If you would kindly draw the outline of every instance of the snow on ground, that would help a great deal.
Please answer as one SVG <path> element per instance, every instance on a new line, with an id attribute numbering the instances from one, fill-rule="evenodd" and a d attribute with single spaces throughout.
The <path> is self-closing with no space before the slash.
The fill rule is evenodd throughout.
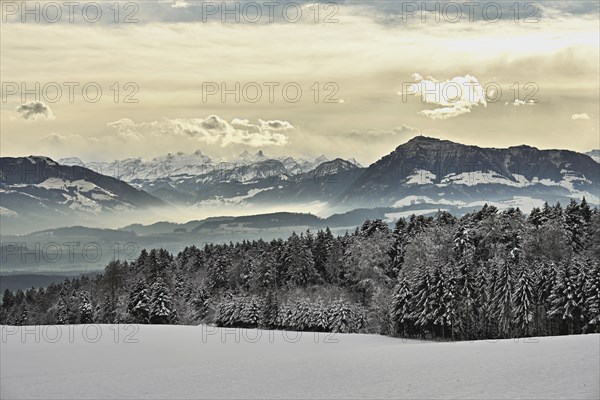
<path id="1" fill-rule="evenodd" d="M 396 212 L 390 213 L 385 213 L 384 216 L 385 217 L 384 222 L 389 223 L 394 222 L 401 218 L 408 218 L 413 215 L 422 215 L 445 211 L 449 209 L 439 208 L 437 209 L 413 209 L 405 211 Z"/>
<path id="2" fill-rule="evenodd" d="M 437 200 L 432 199 L 426 196 L 422 196 L 410 195 L 398 200 L 394 203 L 393 207 L 398 208 L 405 206 L 409 206 L 415 204 L 434 204 L 447 205 L 464 206 L 466 203 L 462 201 L 453 201 L 441 198 Z"/>
<path id="3" fill-rule="evenodd" d="M 432 184 L 436 178 L 435 174 L 427 170 L 422 170 L 420 169 L 413 172 L 413 174 L 407 177 L 404 183 L 408 185 L 412 185 L 414 184 L 419 185 Z"/>
<path id="4" fill-rule="evenodd" d="M 58 178 L 49 178 L 44 181 L 36 185 L 40 187 L 51 190 L 53 189 L 58 190 L 65 190 L 74 189 L 82 192 L 91 191 L 99 188 L 94 183 L 83 180 L 68 181 L 64 179 Z"/>
<path id="5" fill-rule="evenodd" d="M 5 217 L 16 217 L 19 215 L 16 212 L 7 208 L 0 206 L 0 216 Z"/>
<path id="6" fill-rule="evenodd" d="M 599 359 L 600 335 L 545 337 L 525 342 L 512 340 L 444 343 L 413 341 L 375 335 L 314 334 L 276 331 L 221 329 L 208 326 L 146 326 L 133 327 L 102 325 L 78 325 L 20 328 L 3 326 L 0 356 L 0 398 L 292 398 L 503 398 L 507 399 L 520 398 L 599 398 Z"/>
<path id="7" fill-rule="evenodd" d="M 248 190 L 247 194 L 234 197 L 226 198 L 221 197 L 223 196 L 216 196 L 215 198 L 201 201 L 196 203 L 197 206 L 202 206 L 206 207 L 215 206 L 220 206 L 224 204 L 240 204 L 244 202 L 244 200 L 250 199 L 259 193 L 265 191 L 271 190 L 275 187 L 267 187 L 269 188 L 252 189 Z"/>

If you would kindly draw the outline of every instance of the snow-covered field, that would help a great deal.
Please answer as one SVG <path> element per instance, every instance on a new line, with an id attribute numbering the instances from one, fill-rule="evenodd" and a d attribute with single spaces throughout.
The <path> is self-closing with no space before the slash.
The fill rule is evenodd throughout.
<path id="1" fill-rule="evenodd" d="M 207 326 L 141 326 L 78 325 L 21 328 L 2 326 L 0 367 L 1 398 L 162 398 L 455 398 L 540 398 L 598 399 L 600 395 L 600 334 L 591 335 L 515 340 L 444 343 L 412 341 L 374 335 L 319 334 L 252 330 L 220 329 Z"/>

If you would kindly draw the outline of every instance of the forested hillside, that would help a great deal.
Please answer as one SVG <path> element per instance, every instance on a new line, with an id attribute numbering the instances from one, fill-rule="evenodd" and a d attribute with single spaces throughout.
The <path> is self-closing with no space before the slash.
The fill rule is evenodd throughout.
<path id="1" fill-rule="evenodd" d="M 398 220 L 393 228 L 379 220 L 367 221 L 353 233 L 335 238 L 329 230 L 293 234 L 286 239 L 188 247 L 176 256 L 162 249 L 144 250 L 136 261 L 129 263 L 115 260 L 106 267 L 104 274 L 93 278 L 84 277 L 38 289 L 4 293 L 0 310 L 0 323 L 18 325 L 96 323 L 185 324 L 212 323 L 222 326 L 341 332 L 372 332 L 410 337 L 432 337 L 456 340 L 600 332 L 600 211 L 589 207 L 584 199 L 580 202 L 573 201 L 564 208 L 559 204 L 534 210 L 527 216 L 518 209 L 498 210 L 490 205 L 459 219 L 442 210 L 434 218 L 419 216 Z"/>

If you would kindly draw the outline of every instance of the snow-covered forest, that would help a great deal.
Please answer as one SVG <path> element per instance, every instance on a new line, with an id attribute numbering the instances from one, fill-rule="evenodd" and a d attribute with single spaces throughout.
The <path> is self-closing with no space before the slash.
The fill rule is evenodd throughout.
<path id="1" fill-rule="evenodd" d="M 399 220 L 391 227 L 379 220 L 367 221 L 353 233 L 335 238 L 329 230 L 292 234 L 288 239 L 205 245 L 202 249 L 191 245 L 175 256 L 162 249 L 144 250 L 134 262 L 112 261 L 101 275 L 70 280 L 44 288 L 4 293 L 0 310 L 0 324 L 13 325 L 100 323 L 183 324 L 211 323 L 220 326 L 330 332 L 363 332 L 412 337 L 463 340 L 573 334 L 600 332 L 600 211 L 590 208 L 584 200 L 566 205 L 549 205 L 525 215 L 518 209 L 499 210 L 487 205 L 477 211 L 458 218 L 442 210 L 434 217 L 414 216 Z"/>

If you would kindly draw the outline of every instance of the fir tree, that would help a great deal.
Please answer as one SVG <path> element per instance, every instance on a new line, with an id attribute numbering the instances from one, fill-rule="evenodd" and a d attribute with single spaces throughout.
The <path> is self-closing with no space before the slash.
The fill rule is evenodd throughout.
<path id="1" fill-rule="evenodd" d="M 569 334 L 573 333 L 573 321 L 578 311 L 579 306 L 576 295 L 574 278 L 571 269 L 567 263 L 562 263 L 550 296 L 551 307 L 548 313 L 549 316 L 563 322 L 566 328 L 562 332 Z"/>
<path id="2" fill-rule="evenodd" d="M 258 327 L 260 323 L 261 317 L 261 310 L 260 305 L 256 298 L 252 297 L 251 299 L 244 304 L 243 316 L 243 320 L 247 327 Z"/>
<path id="3" fill-rule="evenodd" d="M 533 290 L 533 282 L 531 277 L 526 268 L 523 268 L 518 278 L 515 286 L 514 301 L 514 321 L 515 325 L 520 331 L 522 335 L 527 336 L 530 334 L 533 321 L 535 302 Z"/>
<path id="4" fill-rule="evenodd" d="M 87 294 L 81 291 L 80 295 L 79 318 L 80 323 L 84 324 L 88 324 L 93 322 L 94 318 L 93 308 L 91 303 Z"/>
<path id="5" fill-rule="evenodd" d="M 418 278 L 418 282 L 415 293 L 415 306 L 411 318 L 415 320 L 415 325 L 420 328 L 422 334 L 428 329 L 433 319 L 433 305 L 431 299 L 432 287 L 429 274 L 425 271 L 420 271 Z"/>
<path id="6" fill-rule="evenodd" d="M 149 311 L 149 321 L 153 324 L 166 324 L 176 322 L 177 314 L 173 306 L 173 302 L 169 292 L 168 288 L 161 278 L 158 278 L 156 282 L 154 282 L 151 288 L 151 297 Z"/>
<path id="7" fill-rule="evenodd" d="M 493 305 L 498 321 L 498 325 L 499 333 L 504 337 L 509 337 L 511 333 L 512 323 L 513 318 L 512 314 L 513 308 L 513 290 L 512 263 L 509 261 L 503 261 L 500 266 L 500 270 L 498 276 L 498 280 L 493 301 L 494 301 Z"/>
<path id="8" fill-rule="evenodd" d="M 150 319 L 150 291 L 146 287 L 145 282 L 139 281 L 133 290 L 130 292 L 127 310 L 132 317 L 135 323 L 149 323 Z"/>
<path id="9" fill-rule="evenodd" d="M 7 309 L 13 307 L 15 303 L 15 297 L 12 291 L 8 290 L 10 289 L 5 289 L 2 300 L 2 306 Z"/>
<path id="10" fill-rule="evenodd" d="M 592 264 L 591 272 L 585 287 L 585 305 L 588 311 L 588 322 L 587 320 L 588 330 L 598 332 L 600 333 L 600 266 L 597 261 Z"/>
<path id="11" fill-rule="evenodd" d="M 578 203 L 572 198 L 565 210 L 565 226 L 572 248 L 577 251 L 582 249 L 584 244 L 585 222 Z"/>
<path id="12" fill-rule="evenodd" d="M 393 298 L 392 311 L 391 318 L 394 324 L 395 332 L 399 333 L 406 337 L 407 331 L 407 327 L 412 321 L 412 290 L 409 281 L 404 276 L 400 281 L 395 290 Z"/>
<path id="13" fill-rule="evenodd" d="M 278 305 L 276 293 L 273 291 L 269 290 L 266 295 L 264 300 L 262 304 L 262 308 L 260 320 L 260 325 L 265 328 L 272 328 L 276 326 L 278 310 Z"/>
<path id="14" fill-rule="evenodd" d="M 302 236 L 299 237 L 293 233 L 286 245 L 284 260 L 286 264 L 288 273 L 288 283 L 293 286 L 305 286 L 315 282 L 317 276 L 314 267 L 314 261 L 311 250 L 306 243 Z"/>

